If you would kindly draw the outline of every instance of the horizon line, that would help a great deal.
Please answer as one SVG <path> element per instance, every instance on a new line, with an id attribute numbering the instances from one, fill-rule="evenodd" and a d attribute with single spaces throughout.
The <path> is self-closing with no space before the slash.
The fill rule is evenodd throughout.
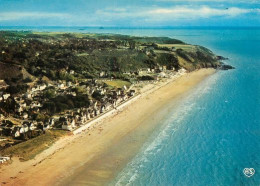
<path id="1" fill-rule="evenodd" d="M 211 25 L 207 26 L 203 25 L 199 26 L 200 25 L 192 25 L 174 26 L 140 26 L 107 26 L 99 25 L 93 26 L 83 25 L 79 26 L 67 25 L 0 25 L 0 27 L 74 27 L 91 28 L 98 28 L 102 27 L 105 28 L 168 28 L 185 27 L 260 27 L 260 26 L 247 25 L 241 26 L 229 25 L 231 26 L 221 26 Z"/>

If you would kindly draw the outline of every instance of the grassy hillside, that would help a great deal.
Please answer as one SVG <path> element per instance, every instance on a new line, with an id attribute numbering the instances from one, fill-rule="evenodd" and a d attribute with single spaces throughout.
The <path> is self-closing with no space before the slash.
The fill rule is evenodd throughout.
<path id="1" fill-rule="evenodd" d="M 176 68 L 174 69 L 184 68 L 190 71 L 198 68 L 211 67 L 217 68 L 220 64 L 216 56 L 209 50 L 203 47 L 190 45 L 178 40 L 166 37 L 140 37 L 112 34 L 67 33 L 47 32 L 32 32 L 28 31 L 24 32 L 4 31 L 0 31 L 0 51 L 3 51 L 0 55 L 0 61 L 7 65 L 2 65 L 0 69 L 0 79 L 13 78 L 19 77 L 19 78 L 46 77 L 52 80 L 62 79 L 69 80 L 73 80 L 76 78 L 99 78 L 101 73 L 105 72 L 106 77 L 111 77 L 123 79 L 127 79 L 125 72 L 137 72 L 139 69 L 148 67 L 153 68 L 163 65 L 169 69 Z M 76 74 L 66 74 L 70 70 L 74 70 Z"/>
<path id="2" fill-rule="evenodd" d="M 46 149 L 56 142 L 61 137 L 70 134 L 66 131 L 62 130 L 51 130 L 53 131 L 48 131 L 44 134 L 24 142 L 10 147 L 3 150 L 2 153 L 11 156 L 17 156 L 21 159 L 19 160 L 26 161 L 32 159 L 38 154 Z"/>
<path id="3" fill-rule="evenodd" d="M 0 62 L 0 79 L 17 79 L 17 81 L 18 81 L 29 78 L 29 79 L 33 80 L 35 78 L 30 74 L 21 66 L 13 64 L 9 64 Z"/>
<path id="4" fill-rule="evenodd" d="M 127 81 L 116 80 L 113 80 L 109 81 L 105 81 L 105 83 L 109 86 L 117 88 L 123 88 L 124 86 L 129 87 L 130 87 L 131 83 Z"/>

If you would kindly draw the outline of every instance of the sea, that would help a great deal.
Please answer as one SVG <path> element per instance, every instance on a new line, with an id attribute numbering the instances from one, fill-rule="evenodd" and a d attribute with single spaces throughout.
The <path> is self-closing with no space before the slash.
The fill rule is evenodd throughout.
<path id="1" fill-rule="evenodd" d="M 191 186 L 260 186 L 260 28 L 254 27 L 183 27 L 161 28 L 102 28 L 80 27 L 0 27 L 0 29 L 21 30 L 54 31 L 100 33 L 113 33 L 140 36 L 165 36 L 182 40 L 187 43 L 205 46 L 217 54 L 229 58 L 225 63 L 232 65 L 237 69 L 225 71 L 219 71 L 198 85 L 178 106 L 173 108 L 160 124 L 160 129 L 153 132 L 134 158 L 123 168 L 109 185 L 150 186 L 162 185 Z M 249 170 L 250 174 L 244 174 L 245 170 Z"/>

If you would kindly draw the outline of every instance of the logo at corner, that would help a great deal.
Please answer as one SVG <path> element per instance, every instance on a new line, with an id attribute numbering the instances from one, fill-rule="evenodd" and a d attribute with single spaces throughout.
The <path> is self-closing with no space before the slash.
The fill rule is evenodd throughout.
<path id="1" fill-rule="evenodd" d="M 252 177 L 255 173 L 255 172 L 254 168 L 244 168 L 243 171 L 244 175 L 248 177 Z"/>

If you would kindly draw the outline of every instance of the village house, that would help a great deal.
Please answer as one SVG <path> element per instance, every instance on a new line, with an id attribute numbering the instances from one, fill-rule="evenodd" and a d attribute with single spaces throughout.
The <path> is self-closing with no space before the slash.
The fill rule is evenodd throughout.
<path id="1" fill-rule="evenodd" d="M 107 74 L 103 71 L 99 73 L 100 78 L 101 77 L 103 77 Z"/>
<path id="2" fill-rule="evenodd" d="M 69 72 L 70 74 L 74 74 L 75 73 L 74 70 L 70 70 Z"/>
<path id="3" fill-rule="evenodd" d="M 36 101 L 34 101 L 30 104 L 30 108 L 41 107 L 42 106 L 40 102 Z"/>
<path id="4" fill-rule="evenodd" d="M 58 88 L 63 89 L 65 88 L 65 85 L 63 83 L 59 83 L 58 86 Z"/>
<path id="5" fill-rule="evenodd" d="M 106 102 L 108 103 L 105 103 L 105 110 L 107 111 L 111 109 L 112 108 L 112 104 L 110 102 Z"/>
<path id="6" fill-rule="evenodd" d="M 162 71 L 166 72 L 165 71 L 167 70 L 167 66 L 162 66 Z"/>
<path id="7" fill-rule="evenodd" d="M 0 114 L 0 121 L 4 119 L 4 115 L 2 114 Z"/>
<path id="8" fill-rule="evenodd" d="M 127 89 L 127 88 L 124 84 L 123 89 L 125 92 Z"/>
<path id="9" fill-rule="evenodd" d="M 76 92 L 70 92 L 66 93 L 69 95 L 75 96 L 73 97 L 77 96 Z"/>
<path id="10" fill-rule="evenodd" d="M 48 121 L 50 126 L 54 126 L 55 122 L 55 119 L 54 118 L 50 118 L 49 121 Z"/>
<path id="11" fill-rule="evenodd" d="M 69 82 L 66 82 L 67 87 L 71 87 L 73 85 L 71 81 L 67 81 Z"/>
<path id="12" fill-rule="evenodd" d="M 21 112 L 23 112 L 24 109 L 22 109 L 24 108 L 19 105 L 17 105 L 15 109 L 15 112 L 19 113 L 20 116 Z"/>
<path id="13" fill-rule="evenodd" d="M 106 109 L 105 105 L 102 105 L 100 109 L 100 113 L 104 113 L 105 111 L 105 107 Z"/>
<path id="14" fill-rule="evenodd" d="M 80 124 L 85 124 L 83 123 L 87 122 L 88 119 L 87 118 L 86 114 L 83 114 L 83 116 L 80 116 L 78 120 L 79 125 Z"/>
<path id="15" fill-rule="evenodd" d="M 94 108 L 94 116 L 98 116 L 100 113 L 100 109 L 98 108 Z"/>
<path id="16" fill-rule="evenodd" d="M 5 82 L 4 80 L 0 80 L 0 90 L 5 90 L 8 86 Z"/>
<path id="17" fill-rule="evenodd" d="M 29 122 L 28 127 L 30 128 L 28 129 L 32 131 L 37 129 L 37 122 L 35 121 L 33 122 Z"/>
<path id="18" fill-rule="evenodd" d="M 138 75 L 146 75 L 144 74 L 150 73 L 151 69 L 150 71 L 150 68 L 141 68 L 143 69 L 138 70 Z"/>
<path id="19" fill-rule="evenodd" d="M 28 117 L 28 113 L 24 112 L 22 115 L 23 119 L 27 119 Z"/>
<path id="20" fill-rule="evenodd" d="M 43 131 L 49 130 L 51 127 L 49 123 L 47 122 L 45 122 L 43 126 Z"/>
<path id="21" fill-rule="evenodd" d="M 160 72 L 158 76 L 158 77 L 165 78 L 167 77 L 166 73 L 164 72 Z"/>
<path id="22" fill-rule="evenodd" d="M 63 121 L 62 124 L 62 128 L 63 130 L 67 130 L 71 131 L 77 126 L 75 125 L 76 123 L 74 118 L 70 116 L 71 117 L 62 117 L 61 120 Z"/>
<path id="23" fill-rule="evenodd" d="M 16 138 L 20 137 L 21 133 L 20 132 L 20 128 L 22 127 L 14 127 L 14 128 L 11 133 L 11 135 L 15 138 Z"/>
<path id="24" fill-rule="evenodd" d="M 41 84 L 43 85 L 38 85 L 37 88 L 40 92 L 41 91 L 45 89 L 47 87 L 46 84 Z"/>
<path id="25" fill-rule="evenodd" d="M 37 91 L 37 87 L 32 87 L 31 90 L 31 92 L 33 92 Z"/>
<path id="26" fill-rule="evenodd" d="M 3 93 L 3 99 L 6 100 L 11 96 L 9 93 L 5 93 L 4 95 Z"/>
<path id="27" fill-rule="evenodd" d="M 24 95 L 25 98 L 30 99 L 32 98 L 32 93 L 30 92 L 26 92 Z"/>
<path id="28" fill-rule="evenodd" d="M 175 52 L 176 51 L 176 47 L 171 47 L 171 51 Z"/>
<path id="29" fill-rule="evenodd" d="M 128 98 L 128 95 L 127 94 L 123 94 L 122 97 L 122 98 L 125 102 Z"/>
<path id="30" fill-rule="evenodd" d="M 130 96 L 134 96 L 135 94 L 135 90 L 130 90 L 129 93 Z"/>
<path id="31" fill-rule="evenodd" d="M 93 105 L 94 109 L 97 109 L 97 106 L 98 102 L 96 100 Z"/>
<path id="32" fill-rule="evenodd" d="M 116 107 L 120 102 L 121 104 L 122 98 L 120 97 L 118 97 L 115 102 L 116 103 Z"/>
<path id="33" fill-rule="evenodd" d="M 102 94 L 100 95 L 105 95 L 106 91 L 106 89 L 105 88 L 101 88 L 100 93 Z"/>
<path id="34" fill-rule="evenodd" d="M 86 115 L 88 121 L 89 120 L 91 119 L 90 113 L 88 111 Z"/>
<path id="35" fill-rule="evenodd" d="M 124 91 L 120 88 L 118 88 L 117 91 L 117 95 L 121 95 L 123 92 Z"/>
<path id="36" fill-rule="evenodd" d="M 89 110 L 90 118 L 94 118 L 95 117 L 95 113 L 94 109 L 91 109 Z"/>
<path id="37" fill-rule="evenodd" d="M 29 127 L 28 127 L 27 123 L 24 122 L 21 127 L 20 130 L 20 134 L 25 133 L 29 131 Z"/>
<path id="38" fill-rule="evenodd" d="M 0 157 L 0 163 L 3 163 L 10 160 L 10 157 Z"/>
<path id="39" fill-rule="evenodd" d="M 28 105 L 24 102 L 19 104 L 21 105 L 20 106 L 23 108 L 24 108 Z"/>

